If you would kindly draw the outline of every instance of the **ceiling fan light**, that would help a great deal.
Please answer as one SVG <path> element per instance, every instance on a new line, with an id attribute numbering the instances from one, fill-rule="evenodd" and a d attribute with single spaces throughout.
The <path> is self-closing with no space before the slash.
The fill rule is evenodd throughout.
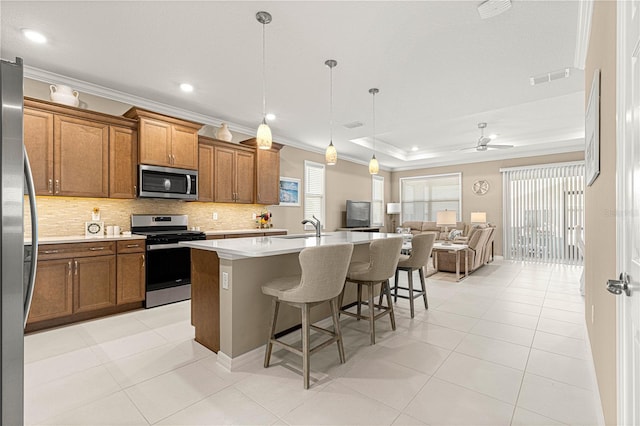
<path id="1" fill-rule="evenodd" d="M 379 170 L 379 163 L 374 154 L 371 159 L 369 163 L 369 172 L 371 175 L 375 175 L 378 174 Z"/>
<path id="2" fill-rule="evenodd" d="M 256 140 L 258 148 L 263 150 L 270 149 L 272 144 L 272 134 L 270 129 L 265 120 L 263 120 L 258 129 L 257 132 Z"/>
<path id="3" fill-rule="evenodd" d="M 326 149 L 325 156 L 325 161 L 327 165 L 335 165 L 337 162 L 337 151 L 332 142 L 330 142 Z"/>

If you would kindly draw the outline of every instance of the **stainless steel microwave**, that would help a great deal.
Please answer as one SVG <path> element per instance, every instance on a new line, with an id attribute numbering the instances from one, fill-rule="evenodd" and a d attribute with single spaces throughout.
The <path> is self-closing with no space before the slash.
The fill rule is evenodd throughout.
<path id="1" fill-rule="evenodd" d="M 190 170 L 146 165 L 139 165 L 139 196 L 145 198 L 171 198 L 187 200 L 197 200 L 198 172 L 194 170 Z"/>

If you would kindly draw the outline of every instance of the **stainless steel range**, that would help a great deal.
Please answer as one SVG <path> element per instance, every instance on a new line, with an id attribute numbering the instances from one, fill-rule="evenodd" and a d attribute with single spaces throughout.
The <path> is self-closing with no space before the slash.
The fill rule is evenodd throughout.
<path id="1" fill-rule="evenodd" d="M 205 233 L 198 231 L 188 231 L 188 215 L 131 215 L 131 227 L 132 233 L 146 236 L 146 298 L 145 307 L 148 308 L 184 300 L 191 298 L 190 249 L 177 244 L 181 241 L 202 240 L 206 239 Z"/>

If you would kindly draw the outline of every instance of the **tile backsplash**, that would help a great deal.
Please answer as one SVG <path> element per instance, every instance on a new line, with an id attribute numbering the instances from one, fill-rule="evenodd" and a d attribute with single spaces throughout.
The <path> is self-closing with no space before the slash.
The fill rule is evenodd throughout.
<path id="1" fill-rule="evenodd" d="M 39 237 L 54 237 L 72 235 L 84 235 L 84 223 L 91 220 L 91 214 L 94 207 L 100 208 L 100 219 L 106 225 L 119 225 L 122 231 L 130 231 L 130 214 L 187 214 L 189 218 L 189 227 L 195 226 L 200 227 L 202 231 L 217 230 L 251 229 L 256 227 L 256 223 L 252 218 L 252 213 L 259 214 L 266 207 L 261 205 L 190 202 L 175 200 L 149 199 L 122 200 L 99 198 L 50 197 L 42 196 L 37 198 Z M 28 201 L 25 197 L 25 236 L 31 237 L 31 228 Z M 213 212 L 218 214 L 218 220 L 213 220 Z M 278 227 L 276 217 L 272 226 Z"/>

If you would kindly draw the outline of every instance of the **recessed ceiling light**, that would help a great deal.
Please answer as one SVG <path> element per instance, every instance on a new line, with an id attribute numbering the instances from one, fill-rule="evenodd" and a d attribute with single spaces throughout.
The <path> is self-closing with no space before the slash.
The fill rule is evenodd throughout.
<path id="1" fill-rule="evenodd" d="M 419 148 L 417 146 L 413 146 L 411 149 L 411 151 L 416 152 L 414 151 L 418 151 Z"/>
<path id="2" fill-rule="evenodd" d="M 272 121 L 276 119 L 276 115 L 272 113 L 267 113 L 269 114 L 266 114 L 265 118 L 270 121 Z"/>
<path id="3" fill-rule="evenodd" d="M 36 31 L 28 29 L 23 29 L 22 31 L 25 37 L 31 41 L 37 43 L 42 44 L 46 43 L 47 39 L 44 35 Z"/>
<path id="4" fill-rule="evenodd" d="M 194 89 L 192 85 L 187 83 L 184 83 L 180 84 L 180 89 L 185 92 L 193 92 Z"/>

